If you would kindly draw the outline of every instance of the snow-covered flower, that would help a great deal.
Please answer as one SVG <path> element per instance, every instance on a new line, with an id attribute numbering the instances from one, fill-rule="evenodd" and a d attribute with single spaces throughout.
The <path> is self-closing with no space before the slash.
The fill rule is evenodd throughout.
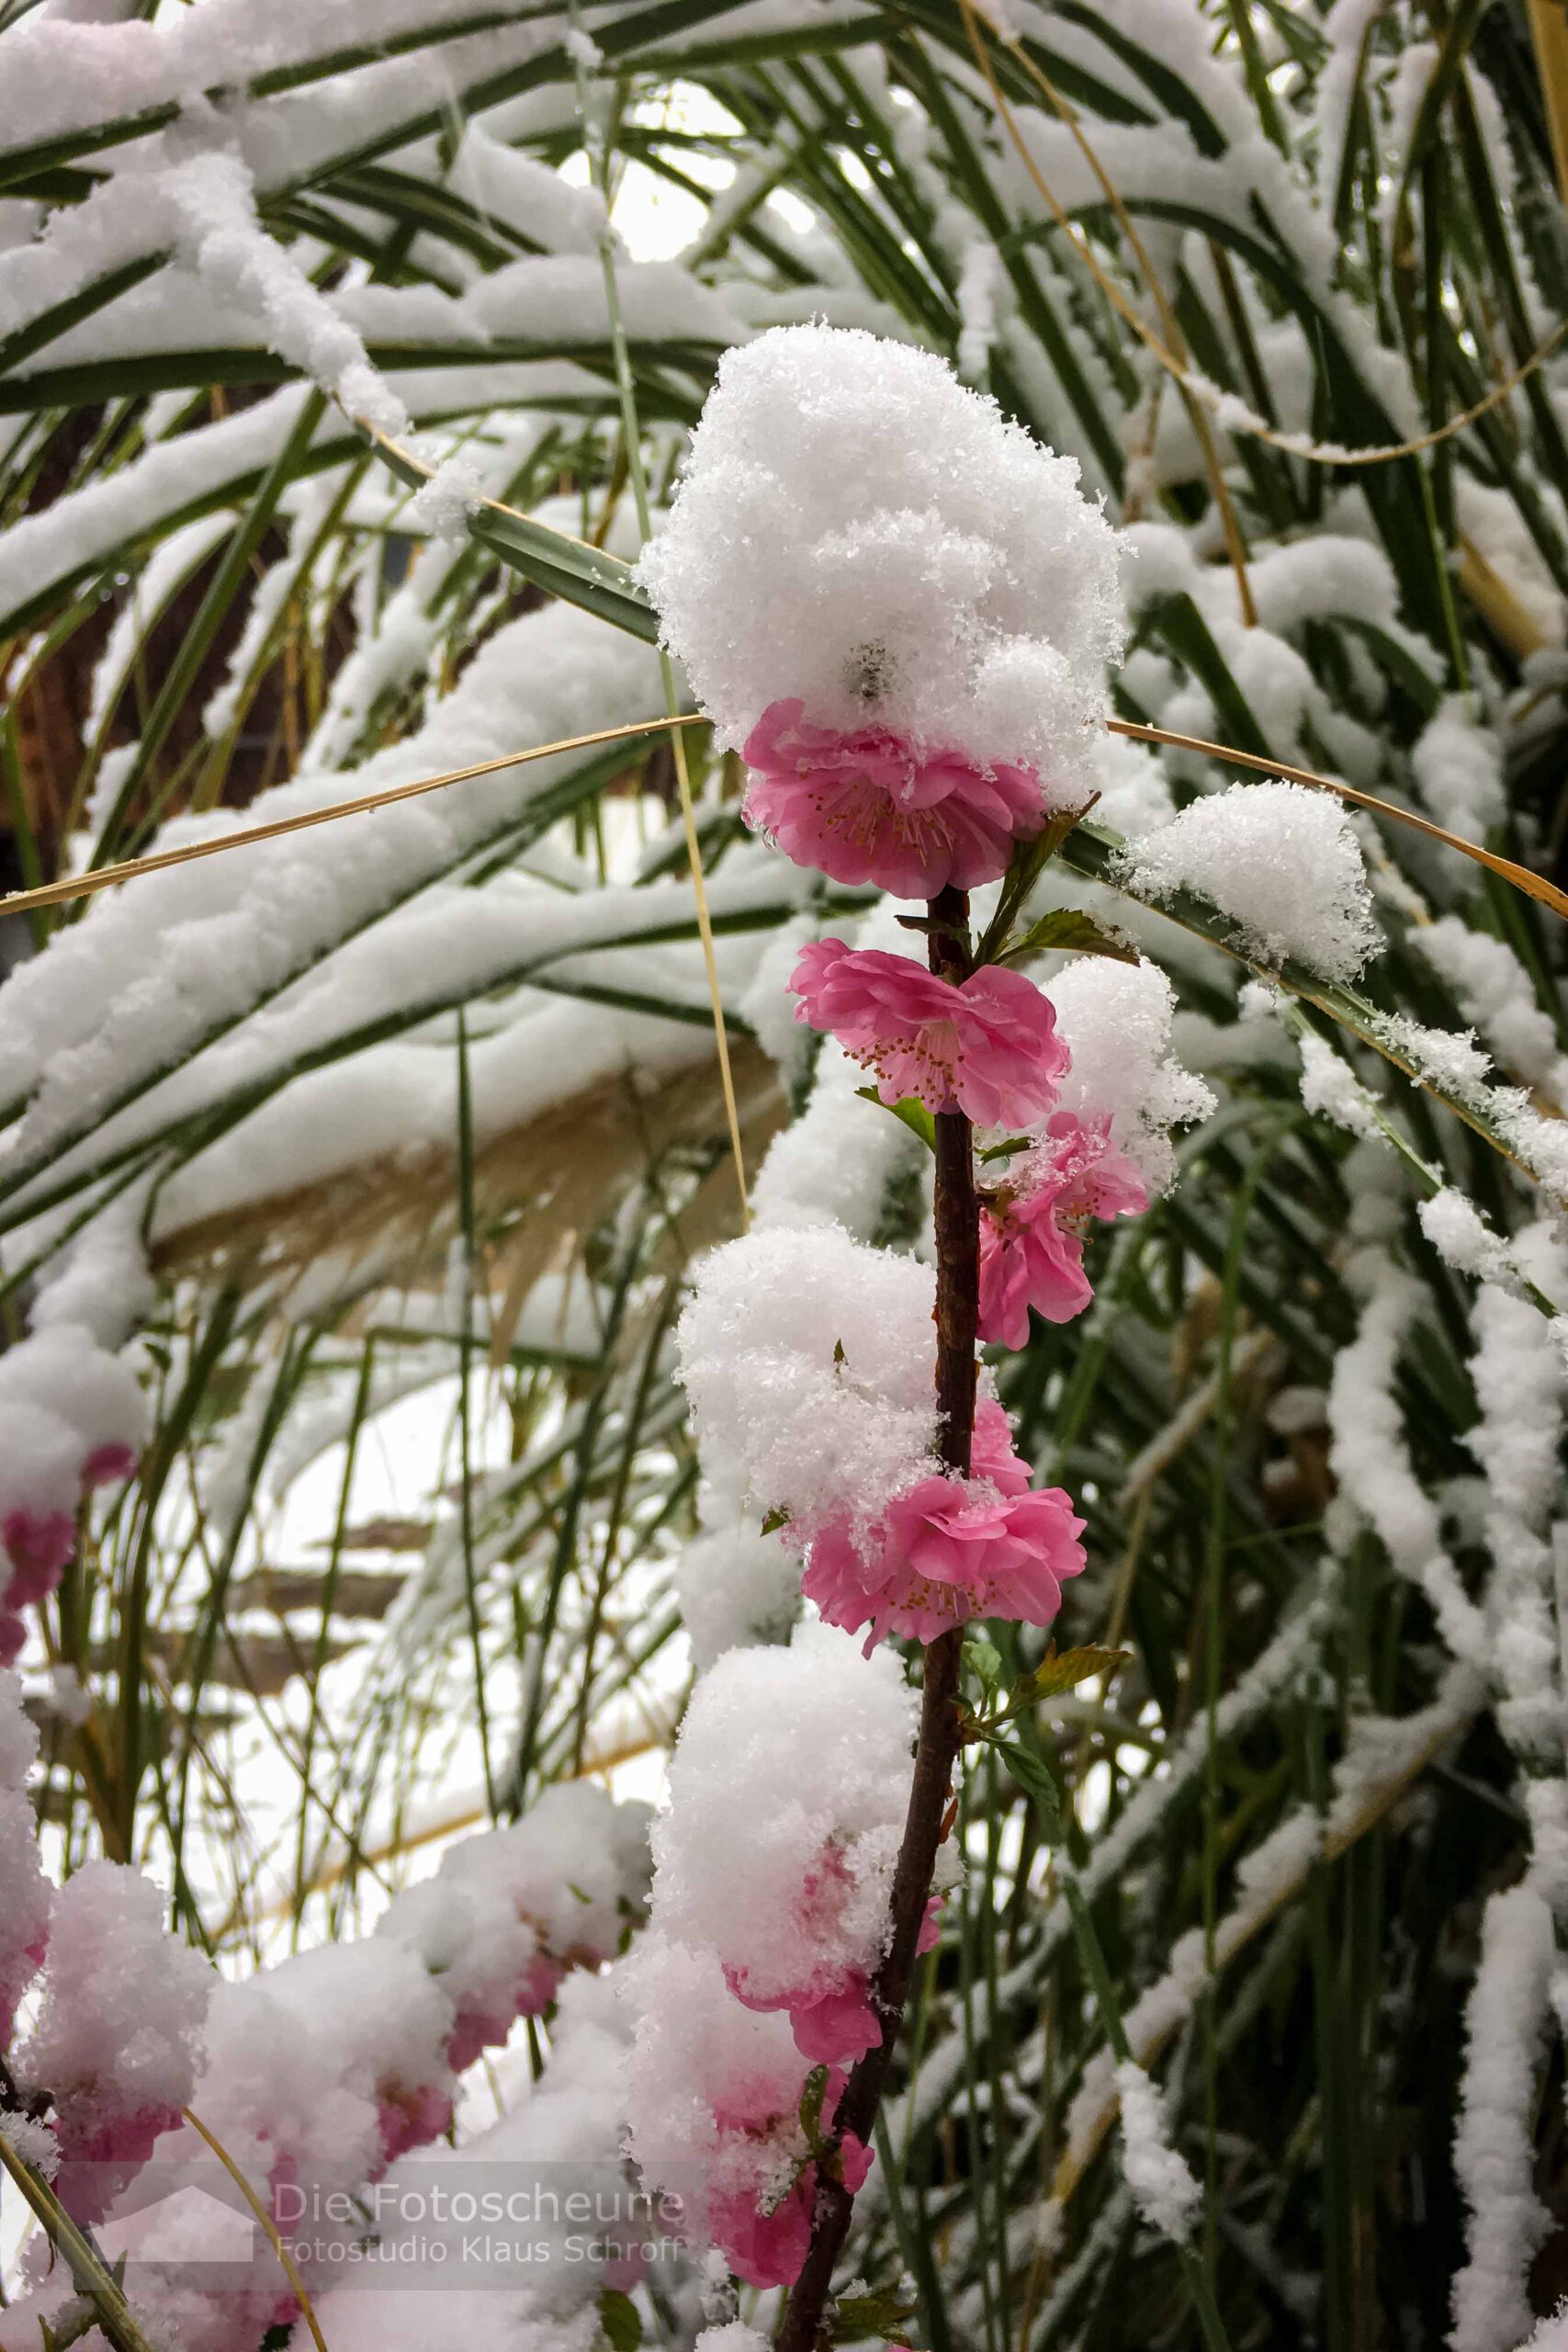
<path id="1" fill-rule="evenodd" d="M 1141 1213 L 1147 1207 L 1147 1191 L 1131 1160 L 1110 1143 L 1110 1118 L 1083 1120 L 1065 1111 L 1052 1117 L 1043 1142 L 1014 1165 L 1004 1183 L 983 1197 L 979 1244 L 980 1336 L 1016 1351 L 1027 1345 L 1031 1306 L 1051 1322 L 1068 1322 L 1089 1304 L 1094 1292 L 1082 1265 L 1085 1227 L 1089 1221 Z"/>
<path id="2" fill-rule="evenodd" d="M 974 774 L 997 776 L 1001 765 L 1036 776 L 1034 812 L 1086 801 L 1090 752 L 1103 711 L 1107 664 L 1120 650 L 1122 622 L 1117 540 L 1102 514 L 1079 492 L 1077 462 L 1043 448 L 989 398 L 965 388 L 939 356 L 861 331 L 806 325 L 777 328 L 724 354 L 668 520 L 641 556 L 640 571 L 672 650 L 727 746 L 739 749 L 778 705 L 798 705 L 803 720 L 832 740 L 871 736 L 921 762 L 957 752 Z"/>
<path id="3" fill-rule="evenodd" d="M 838 939 L 810 943 L 803 949 L 789 986 L 800 999 L 796 1018 L 837 1036 L 850 1055 L 875 1074 L 879 1096 L 887 1103 L 915 1096 L 935 1113 L 961 1111 L 978 1125 L 1026 1126 L 1051 1111 L 1070 1063 L 1048 998 L 1020 973 L 987 965 L 958 985 L 929 972 L 912 959 L 877 950 L 852 950 Z"/>
<path id="4" fill-rule="evenodd" d="M 1078 1538 L 1084 1526 L 1062 1488 L 1029 1492 L 1029 1471 L 1013 1450 L 1006 1413 L 989 1399 L 976 1412 L 969 1479 L 944 1475 L 929 1477 L 893 1499 L 869 1539 L 860 1540 L 843 1521 L 829 1526 L 812 1544 L 802 1588 L 827 1622 L 852 1631 L 869 1623 L 868 1650 L 888 1632 L 927 1643 L 975 1617 L 990 1616 L 1047 1625 L 1060 1609 L 1061 1585 L 1086 1566 Z"/>
<path id="5" fill-rule="evenodd" d="M 965 891 L 997 879 L 1005 872 L 1014 841 L 1034 837 L 1045 812 L 1039 777 L 1031 767 L 1002 762 L 985 768 L 954 749 L 925 749 L 885 727 L 840 730 L 807 722 L 798 697 L 772 703 L 747 739 L 743 752 L 750 774 L 742 814 L 795 863 L 846 884 L 871 884 L 898 898 L 929 899 L 949 885 Z"/>

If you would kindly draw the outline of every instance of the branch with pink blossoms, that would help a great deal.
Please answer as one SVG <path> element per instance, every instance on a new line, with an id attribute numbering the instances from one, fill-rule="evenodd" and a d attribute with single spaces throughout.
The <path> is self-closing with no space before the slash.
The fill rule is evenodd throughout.
<path id="1" fill-rule="evenodd" d="M 892 1894 L 889 1940 L 870 1996 L 883 2028 L 881 2040 L 855 2064 L 839 2103 L 827 2146 L 835 2154 L 845 2133 L 869 2145 L 904 2013 L 941 1845 L 963 1724 L 959 1699 L 963 1628 L 958 1623 L 924 1646 L 921 1708 L 915 1768 Z M 936 1363 L 940 1456 L 945 1472 L 962 1479 L 969 1475 L 975 1413 L 979 1296 L 979 1212 L 974 1169 L 972 1125 L 961 1110 L 935 1114 Z M 810 2246 L 777 2337 L 778 2352 L 812 2352 L 817 2344 L 837 2259 L 849 2231 L 854 2199 L 830 2162 L 818 2162 Z M 960 985 L 971 976 L 966 897 L 950 887 L 930 902 L 930 962 L 933 975 Z"/>

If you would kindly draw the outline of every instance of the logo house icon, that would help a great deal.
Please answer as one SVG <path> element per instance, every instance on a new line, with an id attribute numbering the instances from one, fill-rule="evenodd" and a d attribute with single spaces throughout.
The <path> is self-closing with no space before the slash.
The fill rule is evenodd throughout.
<path id="1" fill-rule="evenodd" d="M 256 2252 L 256 2225 L 247 2213 L 197 2185 L 186 2185 L 130 2213 L 123 2213 L 99 2225 L 95 2235 L 112 2264 L 125 2256 L 130 2262 L 180 2266 L 207 2263 L 231 2267 L 248 2266 Z"/>

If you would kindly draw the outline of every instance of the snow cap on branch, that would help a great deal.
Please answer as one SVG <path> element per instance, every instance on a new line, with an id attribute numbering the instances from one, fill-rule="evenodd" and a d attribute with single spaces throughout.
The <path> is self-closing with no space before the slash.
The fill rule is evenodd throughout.
<path id="1" fill-rule="evenodd" d="M 908 1257 L 859 1244 L 836 1225 L 754 1232 L 705 1258 L 677 1333 L 680 1365 L 709 1478 L 765 1512 L 783 1509 L 803 1530 L 841 1513 L 859 1525 L 875 1518 L 891 1496 L 914 1484 L 931 1466 L 936 1431 L 931 1374 L 933 1282 L 930 1270 Z"/>
<path id="2" fill-rule="evenodd" d="M 732 1650 L 700 1681 L 683 1723 L 670 1778 L 671 1805 L 656 1824 L 653 1930 L 716 1953 L 734 1993 L 750 2007 L 787 2010 L 801 2052 L 810 2060 L 848 2064 L 878 2038 L 866 1996 L 886 1940 L 893 1872 L 908 1797 L 917 1703 L 892 1653 L 879 1651 L 867 1665 L 848 1634 L 810 1623 L 797 1627 L 791 1647 Z"/>
<path id="3" fill-rule="evenodd" d="M 1190 888 L 1231 917 L 1254 954 L 1271 965 L 1293 958 L 1333 979 L 1350 980 L 1381 944 L 1359 842 L 1337 800 L 1323 790 L 1278 780 L 1234 786 L 1193 802 L 1168 824 L 1129 845 L 1126 876 L 1133 888 L 1158 899 Z"/>
<path id="4" fill-rule="evenodd" d="M 698 699 L 731 749 L 759 735 L 749 753 L 768 783 L 757 818 L 795 855 L 845 878 L 875 878 L 904 895 L 929 896 L 949 880 L 971 888 L 1002 871 L 1008 840 L 1044 809 L 1088 797 L 1085 776 L 1122 623 L 1116 543 L 1105 518 L 1078 492 L 1077 462 L 1044 450 L 985 396 L 966 390 L 936 355 L 860 332 L 809 325 L 778 328 L 724 356 L 666 528 L 646 551 L 640 567 L 670 648 L 686 665 Z M 792 842 L 780 790 L 803 779 L 820 800 L 820 840 Z M 886 822 L 907 819 L 920 848 L 913 868 L 884 836 Z M 929 807 L 937 820 L 929 836 L 918 818 Z"/>
<path id="5" fill-rule="evenodd" d="M 1088 955 L 1067 963 L 1050 983 L 1059 1033 L 1068 1046 L 1072 1063 L 1061 1092 L 1061 1108 L 1087 1122 L 1108 1121 L 1119 1151 L 1127 1155 L 1151 1194 L 1167 1191 L 1176 1172 L 1169 1129 L 1208 1117 L 1216 1104 L 1208 1084 L 1176 1062 L 1169 1050 L 1176 1000 L 1169 981 L 1160 967 L 1145 960 L 1134 966 Z"/>

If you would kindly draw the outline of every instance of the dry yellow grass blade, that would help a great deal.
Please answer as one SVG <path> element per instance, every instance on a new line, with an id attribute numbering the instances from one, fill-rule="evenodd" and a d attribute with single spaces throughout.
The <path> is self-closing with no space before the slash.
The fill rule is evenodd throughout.
<path id="1" fill-rule="evenodd" d="M 303 2280 L 263 2200 L 259 2199 L 246 2177 L 214 2135 L 187 2106 L 182 2111 L 185 2119 L 213 2152 L 240 2189 L 267 2237 L 286 2274 L 318 2351 L 328 2351 Z"/>
<path id="2" fill-rule="evenodd" d="M 1154 264 L 1119 192 L 1088 140 L 1075 112 L 1042 71 L 1019 49 L 1021 61 L 1070 133 L 1100 187 L 1134 254 L 1160 321 L 1166 345 L 1153 344 L 1163 354 L 1168 345 L 1169 365 L 1182 393 L 1221 520 L 1228 556 L 1236 582 L 1239 610 L 1245 626 L 1256 627 L 1257 614 L 1248 575 L 1246 539 L 1218 458 L 1209 412 L 1191 389 L 1186 344 Z M 969 40 L 1028 170 L 1059 222 L 1071 231 L 1066 216 L 1022 146 L 986 55 L 973 0 L 959 0 Z M 1109 283 L 1091 261 L 1097 279 L 1109 291 Z M 1079 243 L 1079 251 L 1088 258 L 1087 243 Z"/>
<path id="3" fill-rule="evenodd" d="M 1568 894 L 1531 870 L 1446 830 L 1432 820 L 1316 772 L 1155 727 L 1112 718 L 1105 722 L 1109 730 L 1136 741 L 1184 750 L 1333 793 L 1343 799 L 1420 832 L 1479 864 L 1568 920 Z"/>
<path id="4" fill-rule="evenodd" d="M 654 732 L 675 731 L 705 723 L 700 713 L 674 718 L 655 718 L 502 755 L 492 760 L 262 825 L 243 829 L 0 898 L 0 912 L 20 912 L 92 894 L 136 877 L 389 805 L 510 767 L 559 753 Z M 1415 813 L 1315 772 L 1202 739 L 1112 718 L 1105 722 L 1108 730 L 1134 740 L 1183 750 L 1332 792 L 1344 799 L 1422 833 L 1473 860 L 1568 920 L 1568 895 L 1535 873 Z"/>
<path id="5" fill-rule="evenodd" d="M 1568 204 L 1568 17 L 1562 0 L 1527 0 L 1527 8 L 1547 114 L 1552 152 L 1561 196 Z"/>
<path id="6" fill-rule="evenodd" d="M 1190 373 L 1182 356 L 1150 330 L 1099 261 L 1085 236 L 1046 184 L 1021 134 L 982 40 L 975 0 L 960 0 L 971 45 L 1004 128 L 1029 176 L 1108 301 L 1199 411 L 1213 411 L 1216 388 Z M 1365 467 L 1409 458 L 1434 447 L 1480 419 L 1517 390 L 1568 338 L 1568 318 L 1563 318 L 1529 356 L 1471 407 L 1447 419 L 1444 424 L 1401 443 L 1349 449 L 1323 447 L 1269 426 L 1263 418 L 1227 413 L 1224 429 L 1250 436 L 1305 462 L 1341 467 Z M 1125 232 L 1133 234 L 1125 209 L 1096 161 L 1065 102 L 1015 39 L 1005 43 L 1075 136 Z M 1531 0 L 1532 17 L 1538 13 L 1562 20 L 1562 8 L 1551 0 Z M 1563 34 L 1563 103 L 1568 107 L 1568 35 Z M 1553 141 L 1556 148 L 1557 122 L 1553 115 Z M 993 40 L 1002 37 L 990 26 Z"/>
<path id="7" fill-rule="evenodd" d="M 90 896 L 132 877 L 174 867 L 202 857 L 274 839 L 355 814 L 366 813 L 445 787 L 547 757 L 605 743 L 704 723 L 698 716 L 653 718 L 504 754 L 474 765 L 407 783 L 309 811 L 152 854 L 0 897 L 0 913 L 17 913 Z"/>

